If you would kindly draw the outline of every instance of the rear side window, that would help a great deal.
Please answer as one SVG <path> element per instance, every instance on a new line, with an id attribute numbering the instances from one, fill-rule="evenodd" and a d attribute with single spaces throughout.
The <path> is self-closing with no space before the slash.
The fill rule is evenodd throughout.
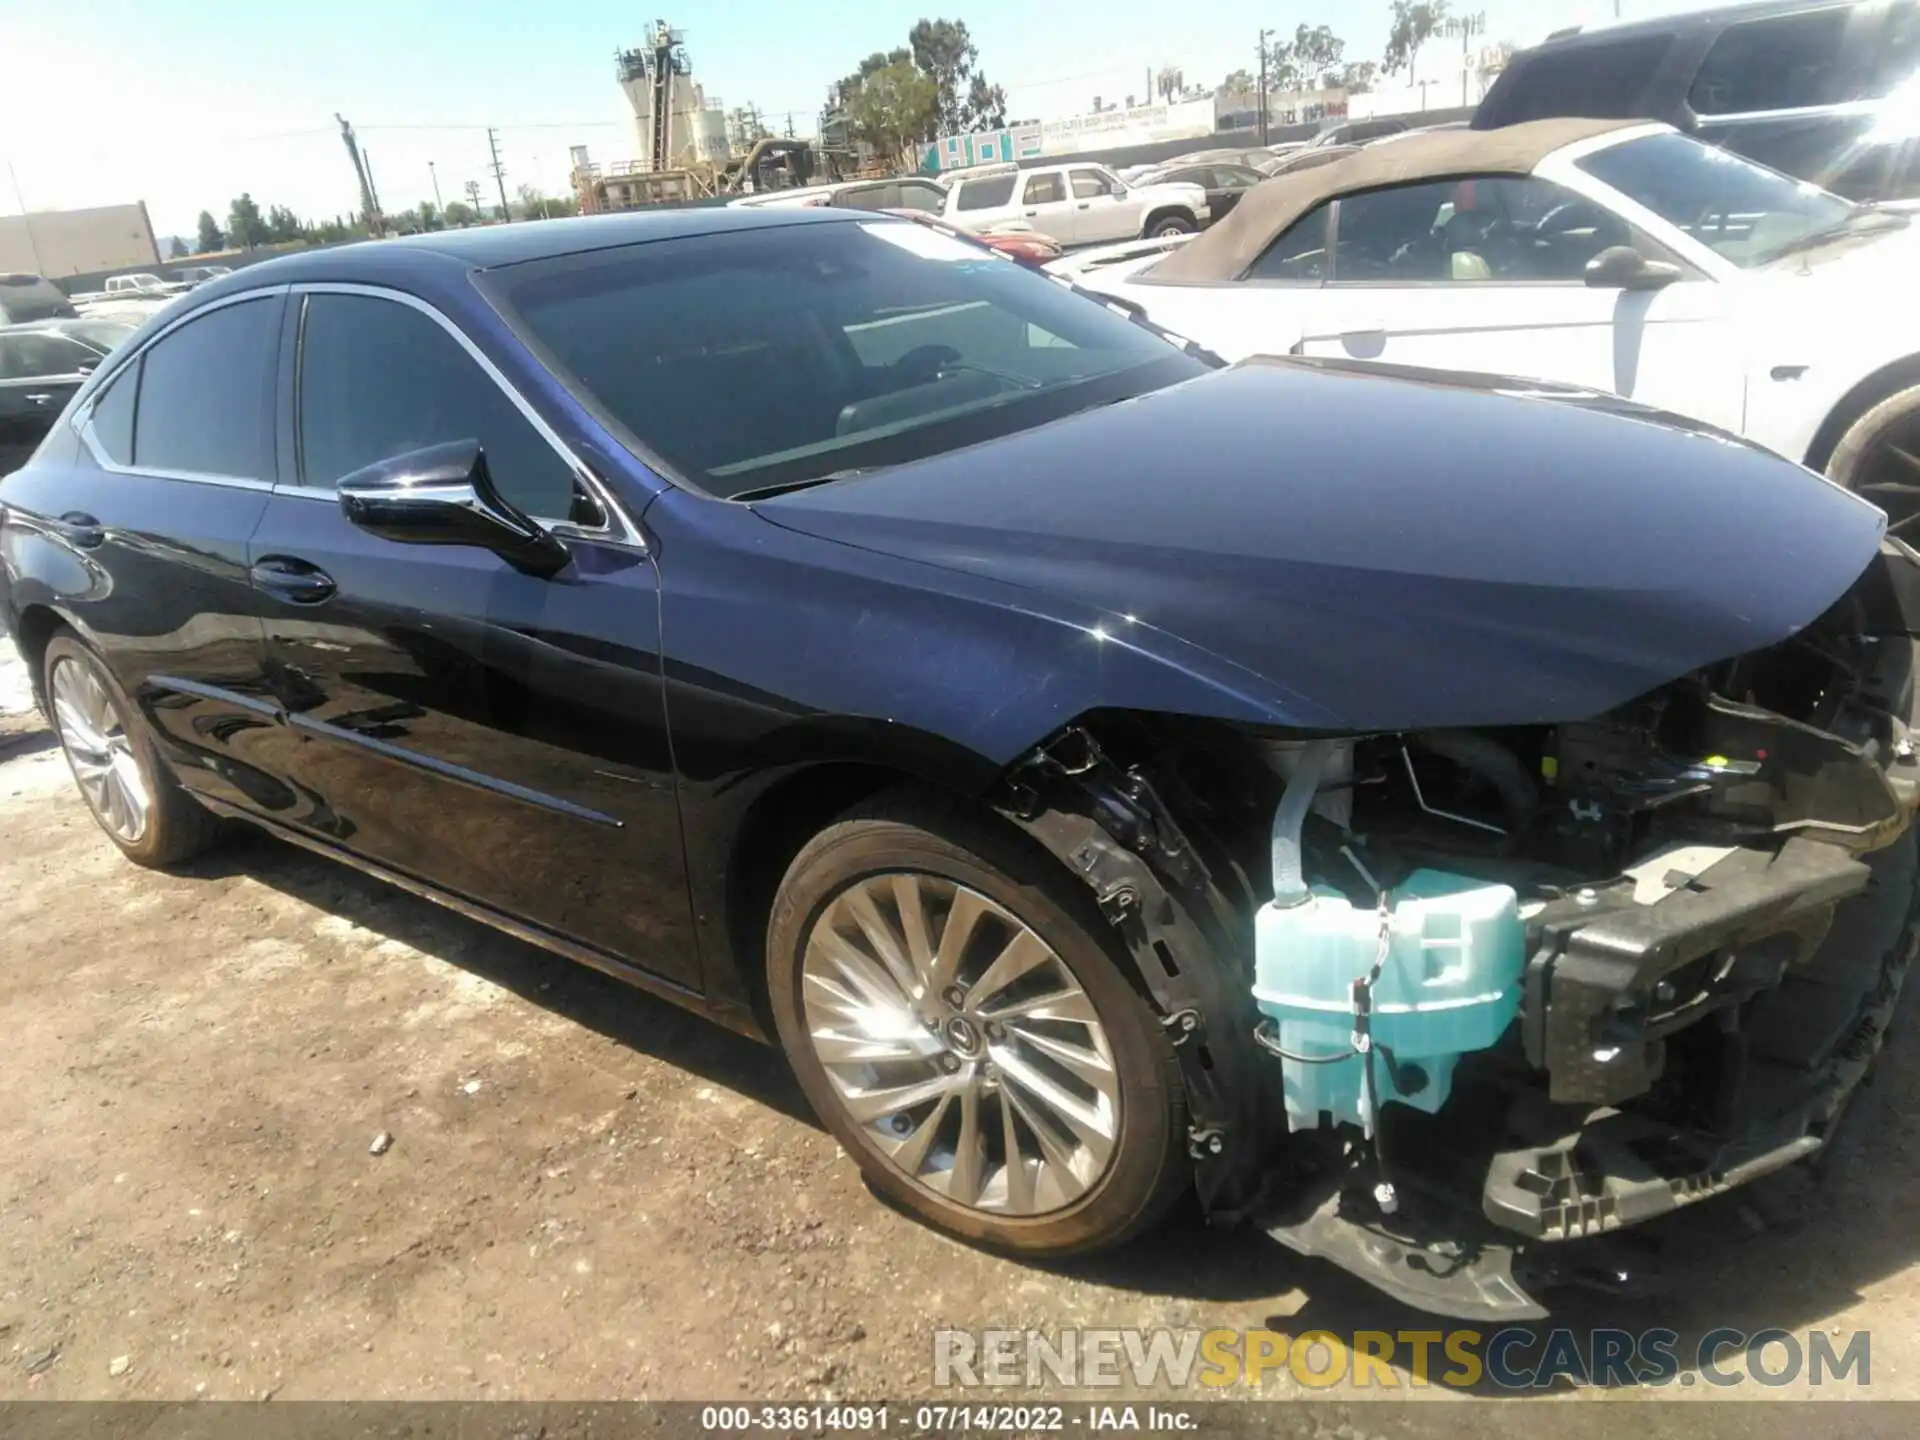
<path id="1" fill-rule="evenodd" d="M 558 520 L 572 515 L 576 484 L 569 466 L 463 347 L 433 319 L 407 305 L 370 296 L 318 294 L 309 297 L 302 327 L 298 425 L 302 484 L 326 488 L 367 465 L 435 444 L 476 439 L 482 447 L 494 485 L 505 498 L 533 517 Z"/>
<path id="2" fill-rule="evenodd" d="M 1538 53 L 1509 69 L 1492 91 L 1482 114 L 1475 117 L 1475 128 L 1506 125 L 1537 119 L 1559 117 L 1622 119 L 1652 114 L 1654 107 L 1643 107 L 1640 102 L 1647 85 L 1672 43 L 1672 36 L 1658 34 L 1583 45 Z"/>
<path id="3" fill-rule="evenodd" d="M 268 421 L 279 308 L 277 300 L 265 298 L 223 306 L 192 319 L 151 346 L 144 354 L 132 460 L 140 469 L 259 480 L 268 474 Z"/>
<path id="4" fill-rule="evenodd" d="M 143 361 L 137 358 L 108 382 L 102 394 L 94 401 L 90 424 L 95 444 L 116 464 L 124 466 L 132 464 L 135 403 Z"/>
<path id="5" fill-rule="evenodd" d="M 1023 197 L 1026 204 L 1054 203 L 1065 200 L 1063 180 L 1058 173 L 1031 176 L 1027 181 Z"/>
<path id="6" fill-rule="evenodd" d="M 1018 175 L 1007 174 L 964 181 L 959 190 L 955 208 L 962 211 L 999 207 L 1010 203 Z"/>
<path id="7" fill-rule="evenodd" d="M 1709 49 L 1688 95 L 1689 103 L 1699 115 L 1710 116 L 1837 104 L 1851 98 L 1843 58 L 1846 30 L 1855 7 L 1837 7 L 1746 22 L 1728 27 Z"/>

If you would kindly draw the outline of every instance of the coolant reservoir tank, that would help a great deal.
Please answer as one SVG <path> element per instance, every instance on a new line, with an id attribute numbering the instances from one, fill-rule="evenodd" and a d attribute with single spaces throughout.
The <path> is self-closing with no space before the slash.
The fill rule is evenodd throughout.
<path id="1" fill-rule="evenodd" d="M 1377 1097 L 1436 1112 L 1447 1102 L 1455 1067 L 1462 1055 L 1494 1045 L 1517 1015 L 1526 944 L 1513 888 L 1442 871 L 1419 870 L 1391 892 L 1388 953 L 1372 992 L 1371 1029 L 1374 1045 L 1392 1053 L 1372 1060 Z M 1328 1064 L 1288 1058 L 1280 1061 L 1285 1106 L 1294 1131 L 1340 1121 L 1365 1125 L 1361 1057 L 1354 1048 L 1353 982 L 1369 974 L 1379 949 L 1380 921 L 1377 907 L 1358 907 L 1329 887 L 1315 886 L 1308 901 L 1285 909 L 1268 903 L 1256 915 L 1256 978 L 1253 993 L 1281 1048 L 1295 1056 L 1326 1057 Z"/>

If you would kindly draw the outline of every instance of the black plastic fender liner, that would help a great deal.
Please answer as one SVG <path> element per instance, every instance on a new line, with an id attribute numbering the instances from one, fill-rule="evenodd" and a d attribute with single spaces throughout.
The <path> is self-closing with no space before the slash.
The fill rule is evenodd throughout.
<path id="1" fill-rule="evenodd" d="M 1032 758 L 1045 793 L 1015 779 L 996 807 L 1082 879 L 1125 947 L 1174 1047 L 1187 1093 L 1196 1188 L 1204 1209 L 1214 1218 L 1236 1218 L 1255 1200 L 1259 1185 L 1262 1102 L 1259 1053 L 1251 1038 L 1257 1018 L 1244 965 L 1236 964 L 1225 904 L 1200 859 L 1141 774 L 1119 772 L 1085 732 L 1074 729 L 1057 738 L 1075 745 L 1079 757 L 1063 768 L 1045 745 Z"/>

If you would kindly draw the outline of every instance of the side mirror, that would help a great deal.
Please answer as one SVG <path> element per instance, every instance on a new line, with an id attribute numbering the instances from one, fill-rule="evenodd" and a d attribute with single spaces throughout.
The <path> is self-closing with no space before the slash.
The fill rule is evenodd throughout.
<path id="1" fill-rule="evenodd" d="M 1111 193 L 1115 199 L 1125 199 L 1129 193 L 1129 187 L 1123 183 L 1116 183 Z"/>
<path id="2" fill-rule="evenodd" d="M 499 495 L 491 480 L 484 454 L 477 441 L 465 440 L 423 448 L 372 464 L 341 479 L 337 486 L 340 507 L 349 521 L 366 532 L 397 543 L 465 546 L 490 550 L 520 570 L 545 579 L 565 567 L 571 555 L 564 543 Z"/>
<path id="3" fill-rule="evenodd" d="M 1631 246 L 1619 245 L 1604 249 L 1587 263 L 1584 272 L 1584 282 L 1588 288 L 1621 289 L 1631 291 L 1656 290 L 1683 278 L 1680 268 L 1668 262 L 1647 259 Z"/>

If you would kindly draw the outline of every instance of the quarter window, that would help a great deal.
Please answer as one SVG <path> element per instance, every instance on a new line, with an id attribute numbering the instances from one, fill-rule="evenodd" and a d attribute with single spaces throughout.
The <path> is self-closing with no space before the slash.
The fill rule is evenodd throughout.
<path id="1" fill-rule="evenodd" d="M 273 371 L 280 307 L 275 299 L 264 298 L 223 306 L 193 318 L 149 347 L 142 358 L 139 400 L 133 447 L 133 464 L 145 470 L 260 480 L 266 475 Z"/>
<path id="2" fill-rule="evenodd" d="M 344 476 L 382 460 L 439 443 L 475 440 L 481 445 L 493 483 L 502 496 L 533 517 L 562 520 L 572 514 L 577 486 L 569 466 L 500 388 L 435 320 L 403 303 L 362 295 L 315 294 L 307 298 L 302 334 L 299 389 L 299 447 L 302 484 L 328 489 Z"/>
<path id="3" fill-rule="evenodd" d="M 139 385 L 139 374 L 143 361 L 137 358 L 108 382 L 103 392 L 93 403 L 90 425 L 95 443 L 115 464 L 126 466 L 132 464 L 135 400 Z"/>
<path id="4" fill-rule="evenodd" d="M 1268 247 L 1246 272 L 1244 279 L 1319 283 L 1325 279 L 1328 256 L 1326 240 L 1331 203 L 1323 203 L 1291 226 Z"/>

